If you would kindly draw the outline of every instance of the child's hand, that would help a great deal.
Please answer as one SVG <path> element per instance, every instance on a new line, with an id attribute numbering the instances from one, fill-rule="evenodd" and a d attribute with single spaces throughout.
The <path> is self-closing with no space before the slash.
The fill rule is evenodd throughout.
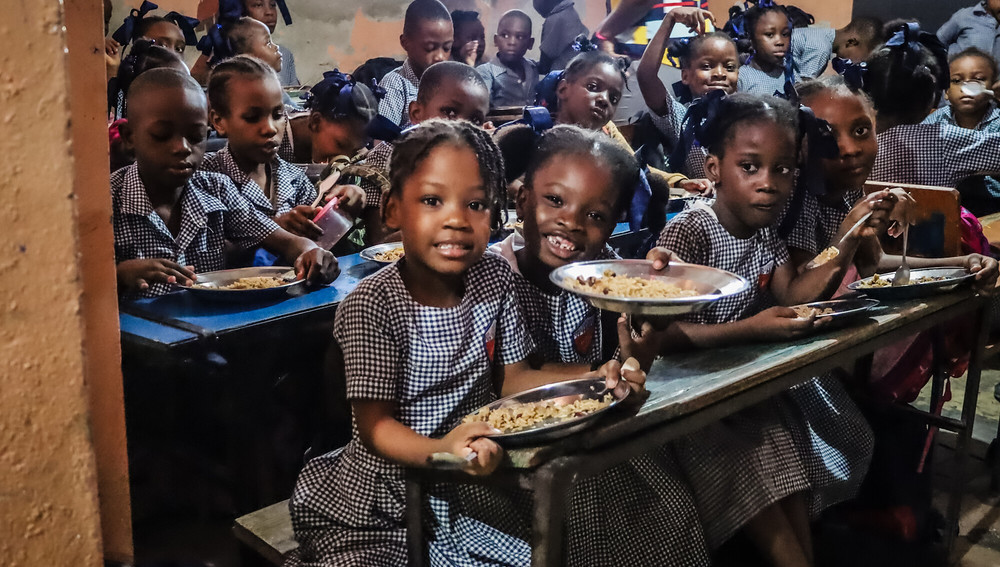
<path id="1" fill-rule="evenodd" d="M 964 262 L 964 266 L 969 273 L 975 274 L 974 283 L 975 288 L 980 292 L 986 294 L 994 294 L 998 276 L 998 263 L 996 259 L 978 254 L 970 254 L 965 257 Z"/>
<path id="2" fill-rule="evenodd" d="M 709 11 L 694 7 L 681 7 L 670 10 L 664 18 L 665 22 L 669 17 L 673 22 L 684 24 L 692 31 L 700 35 L 707 32 L 705 22 L 710 20 L 714 26 L 716 22 L 714 15 Z"/>
<path id="3" fill-rule="evenodd" d="M 340 199 L 335 207 L 355 218 L 359 217 L 363 213 L 365 202 L 365 194 L 363 189 L 357 185 L 349 184 L 343 185 L 336 185 L 325 196 L 326 203 L 333 198 Z"/>
<path id="4" fill-rule="evenodd" d="M 121 45 L 114 39 L 109 37 L 105 39 L 105 54 L 110 57 L 118 58 Z"/>
<path id="5" fill-rule="evenodd" d="M 657 330 L 649 320 L 636 321 L 639 326 L 637 336 L 633 337 L 632 327 L 627 315 L 622 314 L 617 323 L 617 327 L 621 357 L 627 359 L 635 359 L 642 370 L 648 371 L 660 350 L 664 333 Z"/>
<path id="6" fill-rule="evenodd" d="M 460 47 L 459 54 L 461 61 L 471 66 L 475 66 L 477 56 L 477 52 L 479 43 L 478 40 L 473 40 Z"/>
<path id="7" fill-rule="evenodd" d="M 617 397 L 623 396 L 627 387 L 637 394 L 645 394 L 646 373 L 642 370 L 638 361 L 633 358 L 628 358 L 623 365 L 616 360 L 609 360 L 591 375 L 598 377 L 604 377 L 607 389 L 615 391 Z"/>
<path id="8" fill-rule="evenodd" d="M 803 336 L 809 333 L 815 328 L 828 322 L 830 318 L 818 319 L 814 315 L 807 318 L 798 318 L 797 313 L 789 307 L 775 306 L 763 311 L 747 320 L 752 321 L 758 335 L 767 340 L 787 340 Z"/>
<path id="9" fill-rule="evenodd" d="M 871 212 L 871 217 L 850 235 L 844 235 L 850 238 L 863 238 L 876 237 L 884 231 L 888 225 L 891 214 L 897 202 L 897 197 L 888 190 L 883 190 L 868 195 L 855 204 L 841 225 L 842 230 L 849 230 L 865 215 Z"/>
<path id="10" fill-rule="evenodd" d="M 478 453 L 476 457 L 465 465 L 464 470 L 472 475 L 479 476 L 491 474 L 502 462 L 503 450 L 497 443 L 487 438 L 487 435 L 499 433 L 486 422 L 471 422 L 458 425 L 440 440 L 444 443 L 445 451 L 464 458 L 474 451 Z"/>
<path id="11" fill-rule="evenodd" d="M 653 262 L 653 270 L 662 270 L 667 266 L 669 262 L 678 262 L 683 263 L 684 261 L 673 252 L 663 247 L 653 247 L 646 255 L 646 260 Z"/>
<path id="12" fill-rule="evenodd" d="M 295 261 L 294 267 L 297 279 L 304 279 L 311 284 L 327 284 L 336 279 L 340 272 L 339 264 L 333 254 L 318 247 L 314 247 L 302 253 Z"/>
<path id="13" fill-rule="evenodd" d="M 695 193 L 705 197 L 712 197 L 715 193 L 715 187 L 713 182 L 708 179 L 686 179 L 676 183 L 674 186 L 690 193 Z"/>
<path id="14" fill-rule="evenodd" d="M 317 225 L 312 220 L 318 212 L 317 208 L 306 205 L 300 205 L 274 219 L 280 227 L 293 234 L 315 240 L 323 234 L 323 230 Z"/>
<path id="15" fill-rule="evenodd" d="M 889 227 L 887 232 L 891 237 L 895 238 L 903 234 L 903 226 L 913 223 L 913 214 L 916 208 L 916 201 L 910 194 L 903 189 L 898 187 L 887 190 L 896 200 L 889 219 Z"/>
<path id="16" fill-rule="evenodd" d="M 121 262 L 117 265 L 117 280 L 120 288 L 143 291 L 148 289 L 152 283 L 160 283 L 175 284 L 183 286 L 191 286 L 196 278 L 193 266 L 182 267 L 176 262 L 166 259 L 134 259 Z"/>

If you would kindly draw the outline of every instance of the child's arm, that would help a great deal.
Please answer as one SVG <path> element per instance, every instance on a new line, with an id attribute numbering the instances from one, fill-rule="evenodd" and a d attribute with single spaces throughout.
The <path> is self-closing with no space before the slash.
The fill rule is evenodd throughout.
<path id="1" fill-rule="evenodd" d="M 539 369 L 533 369 L 525 359 L 518 362 L 502 365 L 499 370 L 498 380 L 501 385 L 500 396 L 506 396 L 548 384 L 580 378 L 604 378 L 607 388 L 611 390 L 629 388 L 637 392 L 643 391 L 646 378 L 646 374 L 639 366 L 638 362 L 633 360 L 631 364 L 627 360 L 624 365 L 615 360 L 608 361 L 596 370 L 592 371 L 586 364 L 575 364 L 547 363 Z"/>
<path id="2" fill-rule="evenodd" d="M 116 272 L 119 292 L 130 290 L 146 291 L 153 283 L 164 283 L 185 286 L 192 286 L 196 277 L 193 266 L 184 267 L 173 261 L 165 259 L 152 258 L 154 259 L 134 259 L 122 261 L 116 265 Z"/>
<path id="3" fill-rule="evenodd" d="M 267 250 L 280 256 L 293 264 L 297 278 L 306 280 L 312 283 L 325 284 L 333 281 L 339 274 L 340 270 L 336 258 L 328 251 L 322 249 L 309 239 L 293 235 L 283 229 L 279 228 L 270 233 L 261 243 Z"/>
<path id="4" fill-rule="evenodd" d="M 478 456 L 468 463 L 464 470 L 475 475 L 490 474 L 501 462 L 503 451 L 497 444 L 483 436 L 497 432 L 486 422 L 460 424 L 441 439 L 433 439 L 419 434 L 396 419 L 396 403 L 391 401 L 369 400 L 352 400 L 352 407 L 360 437 L 366 448 L 383 458 L 408 467 L 426 467 L 432 454 L 443 452 L 464 457 L 474 450 Z"/>
<path id="5" fill-rule="evenodd" d="M 667 327 L 663 336 L 661 353 L 666 354 L 688 351 L 692 348 L 710 348 L 758 342 L 789 340 L 805 335 L 822 322 L 814 317 L 798 318 L 796 312 L 790 308 L 778 306 L 770 308 L 748 318 L 721 324 L 706 324 L 678 321 Z"/>
<path id="6" fill-rule="evenodd" d="M 714 16 L 710 12 L 696 8 L 675 8 L 666 14 L 661 25 L 652 39 L 646 47 L 637 67 L 636 76 L 644 102 L 654 113 L 663 116 L 671 111 L 671 105 L 675 103 L 660 80 L 658 74 L 666 48 L 666 43 L 669 38 L 671 29 L 675 23 L 681 23 L 686 25 L 698 34 L 704 33 L 705 21 L 715 22 Z"/>
<path id="7" fill-rule="evenodd" d="M 961 29 L 956 19 L 955 14 L 951 18 L 939 27 L 936 33 L 939 40 L 946 46 L 952 45 L 957 39 Z"/>

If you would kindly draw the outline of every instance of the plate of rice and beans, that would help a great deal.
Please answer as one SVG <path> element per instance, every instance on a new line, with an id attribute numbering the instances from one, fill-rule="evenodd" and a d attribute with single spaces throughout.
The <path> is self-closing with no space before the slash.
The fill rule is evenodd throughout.
<path id="1" fill-rule="evenodd" d="M 704 266 L 672 262 L 662 270 L 653 270 L 653 262 L 645 260 L 600 260 L 570 264 L 554 270 L 550 275 L 551 281 L 562 289 L 580 295 L 598 308 L 617 312 L 657 316 L 683 314 L 703 309 L 719 299 L 740 293 L 748 288 L 748 282 L 736 274 Z"/>
<path id="2" fill-rule="evenodd" d="M 842 324 L 866 316 L 868 311 L 879 304 L 877 300 L 862 298 L 851 298 L 814 302 L 800 305 L 792 306 L 799 318 L 808 318 L 812 316 L 830 319 L 832 325 Z"/>
<path id="3" fill-rule="evenodd" d="M 848 288 L 879 300 L 901 300 L 918 298 L 951 291 L 974 278 L 974 274 L 969 273 L 962 267 L 943 267 L 941 268 L 923 268 L 910 270 L 910 284 L 893 287 L 892 283 L 895 273 L 876 274 L 870 277 L 849 284 Z"/>
<path id="4" fill-rule="evenodd" d="M 302 286 L 306 281 L 294 279 L 294 269 L 290 267 L 270 266 L 272 267 L 253 267 L 200 273 L 192 286 L 185 288 L 198 297 L 204 299 L 231 302 L 241 302 L 280 298 L 286 296 L 290 290 Z"/>

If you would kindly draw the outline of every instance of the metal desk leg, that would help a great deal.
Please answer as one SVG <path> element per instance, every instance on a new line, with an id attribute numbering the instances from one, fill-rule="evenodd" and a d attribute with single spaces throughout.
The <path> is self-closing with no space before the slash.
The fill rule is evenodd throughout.
<path id="1" fill-rule="evenodd" d="M 571 459 L 563 457 L 552 461 L 542 466 L 535 474 L 535 490 L 534 494 L 535 506 L 533 521 L 532 567 L 561 567 L 565 562 L 563 557 L 565 521 L 572 493 L 574 476 Z"/>
<path id="2" fill-rule="evenodd" d="M 406 508 L 407 542 L 409 561 L 410 567 L 423 567 L 429 564 L 428 552 L 422 526 L 422 518 L 424 498 L 424 491 L 420 480 L 409 475 L 406 480 Z"/>
<path id="3" fill-rule="evenodd" d="M 980 317 L 979 328 L 976 340 L 971 356 L 967 374 L 966 387 L 962 408 L 962 423 L 964 427 L 957 432 L 952 493 L 949 502 L 947 513 L 947 521 L 948 531 L 945 538 L 946 547 L 949 553 L 952 551 L 959 526 L 959 520 L 964 493 L 966 460 L 973 431 L 981 374 L 983 354 L 990 325 L 990 312 L 989 303 L 983 300 L 983 308 L 979 311 Z"/>

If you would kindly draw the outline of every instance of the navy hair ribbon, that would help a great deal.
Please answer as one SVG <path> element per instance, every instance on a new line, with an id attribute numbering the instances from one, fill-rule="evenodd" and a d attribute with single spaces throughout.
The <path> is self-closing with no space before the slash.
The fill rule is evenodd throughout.
<path id="1" fill-rule="evenodd" d="M 918 22 L 909 22 L 901 25 L 884 45 L 896 51 L 902 59 L 904 70 L 912 73 L 920 64 L 921 47 L 928 49 L 941 63 L 942 76 L 938 77 L 942 84 L 947 82 L 947 48 L 935 35 L 921 30 Z"/>
<path id="2" fill-rule="evenodd" d="M 835 57 L 832 62 L 832 67 L 836 72 L 844 77 L 844 80 L 848 87 L 855 91 L 863 89 L 867 72 L 867 64 L 864 62 L 858 63 L 854 63 L 849 59 Z"/>
<path id="3" fill-rule="evenodd" d="M 795 190 L 778 230 L 779 236 L 785 238 L 790 234 L 798 219 L 807 192 L 816 195 L 826 194 L 826 187 L 822 159 L 836 159 L 840 154 L 839 146 L 829 123 L 817 117 L 810 108 L 800 105 L 798 114 L 799 120 L 799 136 L 805 140 L 805 150 L 806 158 L 797 180 Z"/>
<path id="4" fill-rule="evenodd" d="M 144 18 L 147 13 L 158 8 L 158 5 L 148 0 L 144 0 L 139 9 L 132 9 L 127 17 L 123 20 L 123 24 L 113 33 L 112 38 L 123 46 L 129 44 L 134 38 L 135 30 L 140 20 Z"/>
<path id="5" fill-rule="evenodd" d="M 200 23 L 199 19 L 186 16 L 175 11 L 171 11 L 163 17 L 165 19 L 172 22 L 180 28 L 184 36 L 186 45 L 195 45 L 198 40 L 194 30 Z"/>
<path id="6" fill-rule="evenodd" d="M 573 50 L 583 53 L 599 50 L 597 44 L 591 41 L 585 34 L 578 35 L 571 46 Z"/>
<path id="7" fill-rule="evenodd" d="M 522 118 L 502 124 L 495 129 L 494 134 L 500 130 L 507 127 L 521 124 L 529 126 L 537 137 L 543 136 L 544 132 L 552 128 L 554 124 L 551 114 L 546 107 L 538 106 L 526 106 L 523 111 Z"/>
<path id="8" fill-rule="evenodd" d="M 217 23 L 208 27 L 205 35 L 197 42 L 197 49 L 206 56 L 211 56 L 210 64 L 214 64 L 235 54 L 228 39 L 225 35 L 222 24 Z"/>
<path id="9" fill-rule="evenodd" d="M 723 90 L 712 90 L 696 101 L 690 106 L 682 122 L 681 133 L 678 142 L 669 158 L 669 166 L 672 171 L 680 171 L 683 167 L 691 148 L 695 142 L 703 145 L 718 114 L 720 105 L 726 94 Z"/>
<path id="10" fill-rule="evenodd" d="M 536 96 L 535 105 L 547 108 L 553 112 L 557 110 L 557 101 L 556 90 L 560 81 L 566 76 L 564 70 L 558 70 L 550 72 L 539 81 L 536 87 Z"/>

